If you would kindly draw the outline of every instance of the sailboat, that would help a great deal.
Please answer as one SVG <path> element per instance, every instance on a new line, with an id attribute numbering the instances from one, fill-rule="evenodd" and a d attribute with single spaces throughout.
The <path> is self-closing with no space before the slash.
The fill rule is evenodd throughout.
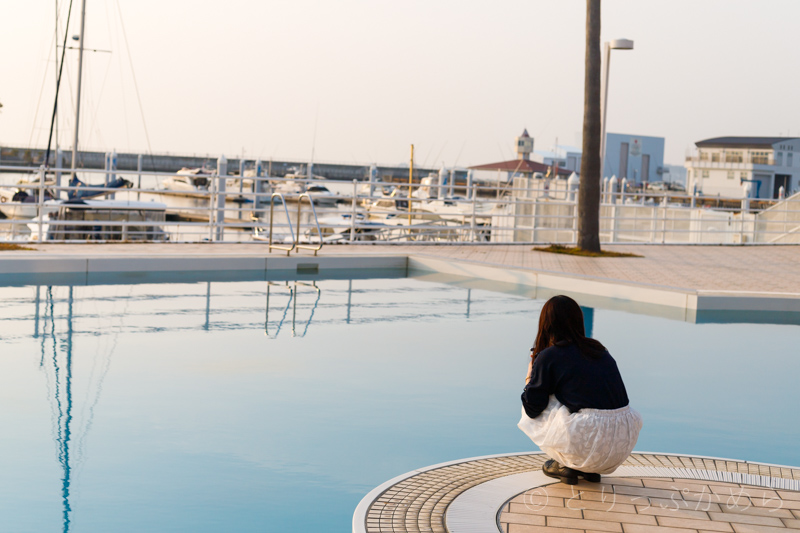
<path id="1" fill-rule="evenodd" d="M 166 204 L 154 202 L 142 202 L 100 199 L 91 199 L 114 193 L 118 188 L 130 187 L 131 183 L 123 178 L 109 179 L 102 185 L 87 185 L 77 177 L 77 168 L 85 26 L 86 0 L 82 0 L 79 42 L 79 51 L 73 144 L 72 148 L 70 188 L 65 199 L 60 198 L 58 192 L 48 193 L 44 188 L 44 198 L 39 198 L 37 188 L 34 195 L 20 192 L 11 198 L 11 202 L 3 202 L 7 209 L 16 208 L 15 199 L 21 199 L 20 204 L 29 210 L 19 209 L 20 218 L 30 218 L 30 240 L 137 240 L 142 241 L 167 240 L 166 233 L 157 225 L 165 220 Z M 40 182 L 44 182 L 50 151 L 49 139 L 43 167 L 39 170 Z M 61 76 L 59 69 L 51 130 L 55 120 Z M 62 49 L 61 68 L 66 54 L 66 37 L 69 27 L 70 8 Z M 56 173 L 53 187 L 58 191 L 60 174 Z M 131 222 L 142 224 L 130 227 Z M 0 201 L 4 196 L 0 192 Z M 32 196 L 33 200 L 25 201 Z"/>

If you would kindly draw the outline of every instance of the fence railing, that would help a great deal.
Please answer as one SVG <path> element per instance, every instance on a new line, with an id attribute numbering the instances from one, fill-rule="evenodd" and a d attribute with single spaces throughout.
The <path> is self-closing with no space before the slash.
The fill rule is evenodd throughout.
<path id="1" fill-rule="evenodd" d="M 523 178 L 507 184 L 438 181 L 430 177 L 421 183 L 392 183 L 218 175 L 186 176 L 167 173 L 109 170 L 78 170 L 82 183 L 69 185 L 70 169 L 25 169 L 22 182 L 0 186 L 0 241 L 91 242 L 132 241 L 161 242 L 267 242 L 270 249 L 295 250 L 302 247 L 316 252 L 322 244 L 509 243 L 574 243 L 577 239 L 577 187 L 566 180 Z M 602 195 L 600 214 L 601 242 L 612 243 L 738 244 L 800 242 L 800 195 L 781 201 L 709 197 L 670 191 L 606 191 Z M 18 167 L 0 167 L 0 171 L 21 171 Z M 311 205 L 308 210 L 301 207 L 306 198 Z M 119 188 L 109 189 L 106 183 L 118 184 Z"/>

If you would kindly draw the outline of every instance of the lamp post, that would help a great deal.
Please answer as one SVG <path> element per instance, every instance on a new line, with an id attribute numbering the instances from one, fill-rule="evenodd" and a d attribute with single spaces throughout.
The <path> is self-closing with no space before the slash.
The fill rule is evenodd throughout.
<path id="1" fill-rule="evenodd" d="M 605 66 L 603 74 L 604 78 L 603 86 L 602 109 L 602 120 L 600 145 L 601 173 L 601 179 L 605 174 L 605 160 L 606 138 L 606 123 L 608 94 L 609 76 L 610 58 L 611 50 L 631 50 L 635 47 L 633 41 L 628 39 L 617 39 L 604 43 Z"/>

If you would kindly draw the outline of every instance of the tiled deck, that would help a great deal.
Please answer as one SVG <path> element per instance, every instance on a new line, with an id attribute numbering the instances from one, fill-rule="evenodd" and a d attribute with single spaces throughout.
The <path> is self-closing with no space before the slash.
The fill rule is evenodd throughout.
<path id="1" fill-rule="evenodd" d="M 514 497 L 503 509 L 498 518 L 503 533 L 577 533 L 600 531 L 622 533 L 694 533 L 710 531 L 734 533 L 767 533 L 773 531 L 800 531 L 800 493 L 772 490 L 744 484 L 691 480 L 676 478 L 611 478 L 606 482 L 598 484 L 582 483 L 574 487 L 559 483 L 537 488 Z"/>
<path id="2" fill-rule="evenodd" d="M 726 460 L 673 455 L 633 454 L 613 476 L 604 476 L 602 484 L 582 482 L 575 486 L 569 486 L 543 476 L 539 471 L 546 457 L 540 454 L 525 454 L 473 459 L 421 469 L 377 489 L 365 498 L 354 516 L 354 533 L 420 532 L 451 533 L 589 533 L 597 531 L 624 533 L 695 533 L 714 531 L 734 533 L 800 531 L 800 469 Z"/>
<path id="3" fill-rule="evenodd" d="M 654 245 L 608 246 L 604 249 L 630 252 L 645 256 L 640 258 L 588 258 L 532 251 L 531 245 L 419 245 L 415 246 L 356 245 L 352 246 L 325 246 L 320 256 L 377 254 L 418 255 L 538 271 L 590 277 L 596 279 L 646 285 L 654 285 L 689 290 L 768 292 L 800 295 L 800 269 L 795 268 L 800 261 L 800 246 L 678 246 Z M 268 256 L 264 243 L 250 244 L 55 244 L 33 245 L 37 251 L 0 252 L 0 258 L 15 256 L 47 256 L 128 255 L 139 257 L 146 255 L 165 256 L 178 255 L 185 257 L 212 255 L 245 256 Z M 308 257 L 311 253 L 304 251 L 293 256 Z M 272 252 L 272 256 L 280 256 L 280 252 Z"/>

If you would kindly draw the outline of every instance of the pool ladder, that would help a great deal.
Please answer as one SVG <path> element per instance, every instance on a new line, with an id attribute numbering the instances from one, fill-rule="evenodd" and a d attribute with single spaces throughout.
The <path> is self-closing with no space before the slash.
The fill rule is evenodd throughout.
<path id="1" fill-rule="evenodd" d="M 297 207 L 296 224 L 297 232 L 295 233 L 283 193 L 276 192 L 271 195 L 270 204 L 269 232 L 267 237 L 263 236 L 259 230 L 259 228 L 255 228 L 253 238 L 257 240 L 268 240 L 268 251 L 270 252 L 274 249 L 287 252 L 288 257 L 293 250 L 297 251 L 301 249 L 313 250 L 315 257 L 318 251 L 322 249 L 323 244 L 323 239 L 314 203 L 311 197 L 308 193 L 304 193 L 299 196 L 297 202 Z M 273 236 L 274 208 L 275 198 L 279 198 L 284 210 L 291 235 L 291 246 L 287 246 L 279 244 L 273 244 Z M 318 244 L 314 246 L 300 243 L 302 206 L 304 197 L 306 198 L 311 208 L 319 240 Z M 259 220 L 256 216 L 252 216 L 253 221 Z"/>

